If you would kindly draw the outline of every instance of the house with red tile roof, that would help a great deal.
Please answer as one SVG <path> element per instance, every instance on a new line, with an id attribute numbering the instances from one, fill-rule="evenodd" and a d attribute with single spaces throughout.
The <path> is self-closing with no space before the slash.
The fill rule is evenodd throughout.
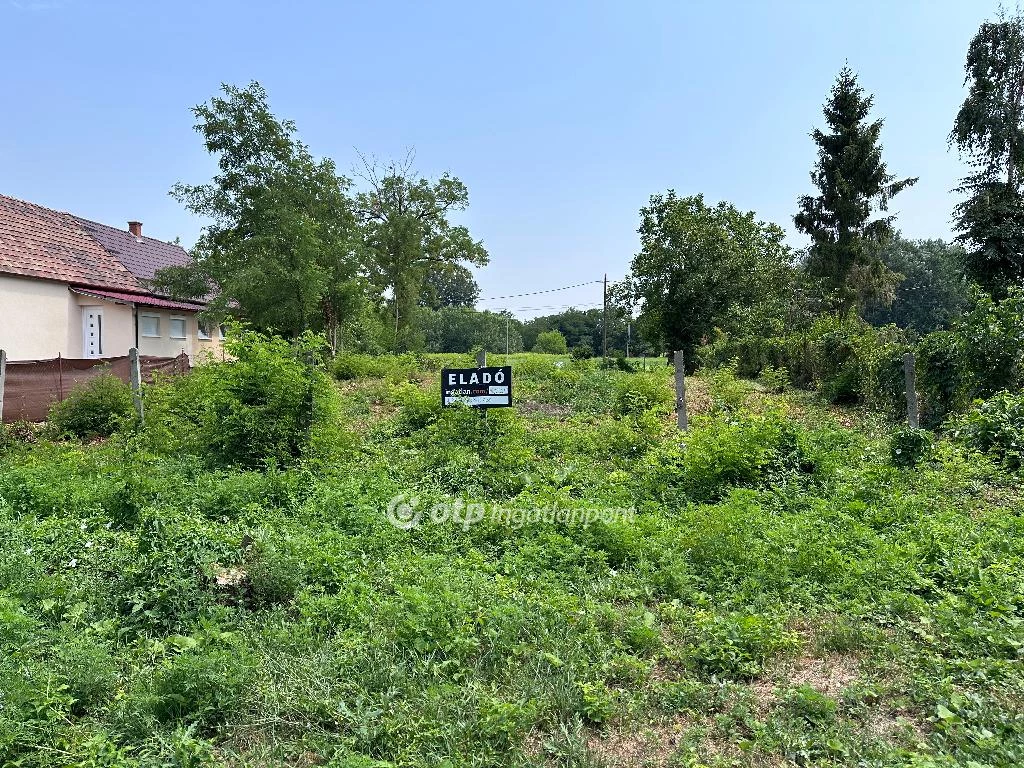
<path id="1" fill-rule="evenodd" d="M 142 224 L 132 220 L 125 231 L 0 194 L 0 346 L 11 360 L 51 359 L 60 356 L 72 358 L 106 358 L 126 355 L 131 347 L 138 347 L 140 354 L 173 357 L 185 352 L 193 360 L 220 350 L 220 329 L 209 330 L 196 316 L 205 306 L 201 303 L 177 301 L 152 291 L 149 283 L 160 268 L 189 264 L 190 257 L 182 247 L 142 235 Z"/>

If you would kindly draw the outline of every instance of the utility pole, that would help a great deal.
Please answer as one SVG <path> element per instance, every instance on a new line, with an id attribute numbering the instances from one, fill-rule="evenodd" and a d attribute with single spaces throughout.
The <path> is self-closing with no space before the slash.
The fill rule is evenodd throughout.
<path id="1" fill-rule="evenodd" d="M 608 355 L 608 288 L 607 273 L 604 274 L 603 291 L 603 357 L 606 362 Z"/>

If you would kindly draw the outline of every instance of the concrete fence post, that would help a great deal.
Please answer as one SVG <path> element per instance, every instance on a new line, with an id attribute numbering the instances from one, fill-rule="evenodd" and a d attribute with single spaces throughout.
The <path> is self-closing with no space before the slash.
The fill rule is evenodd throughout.
<path id="1" fill-rule="evenodd" d="M 480 368 L 486 367 L 487 363 L 487 353 L 485 350 L 481 350 L 477 353 L 476 360 L 477 366 Z"/>
<path id="2" fill-rule="evenodd" d="M 142 384 L 141 371 L 138 349 L 132 346 L 129 351 L 129 376 L 136 414 L 140 425 L 144 419 L 144 415 L 141 385 Z"/>
<path id="3" fill-rule="evenodd" d="M 686 393 L 685 370 L 683 352 L 679 350 L 674 351 L 675 381 L 677 424 L 679 429 L 685 431 L 688 427 L 688 420 L 686 398 Z"/>
<path id="4" fill-rule="evenodd" d="M 0 348 L 0 426 L 3 422 L 3 417 L 4 397 L 6 378 L 6 368 L 7 358 L 6 351 Z"/>
<path id="5" fill-rule="evenodd" d="M 907 411 L 907 422 L 909 427 L 915 429 L 919 428 L 919 410 L 916 389 L 916 360 L 913 352 L 907 352 L 904 356 L 904 366 L 906 393 Z"/>

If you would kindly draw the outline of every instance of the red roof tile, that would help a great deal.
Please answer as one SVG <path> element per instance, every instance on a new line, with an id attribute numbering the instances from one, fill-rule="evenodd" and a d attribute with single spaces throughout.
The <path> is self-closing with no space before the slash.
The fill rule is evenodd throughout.
<path id="1" fill-rule="evenodd" d="M 117 257 L 124 266 L 137 278 L 144 281 L 152 280 L 157 270 L 170 266 L 185 266 L 192 262 L 189 255 L 181 246 L 147 237 L 137 238 L 128 231 L 84 219 L 76 216 L 72 216 L 86 232 L 108 252 Z"/>
<path id="2" fill-rule="evenodd" d="M 146 237 L 137 238 L 129 232 L 23 201 L 0 195 L 0 273 L 60 281 L 79 286 L 127 292 L 133 297 L 126 299 L 140 304 L 143 293 L 149 297 L 147 305 L 183 309 L 201 308 L 202 304 L 169 301 L 155 296 L 148 290 L 147 284 L 158 270 L 170 266 L 183 266 L 190 263 L 190 257 L 181 246 Z"/>
<path id="3" fill-rule="evenodd" d="M 129 269 L 86 233 L 72 216 L 12 198 L 0 195 L 0 272 L 11 274 L 132 291 L 146 290 Z"/>
<path id="4" fill-rule="evenodd" d="M 73 288 L 74 292 L 84 295 L 97 297 L 121 302 L 132 303 L 146 306 L 196 312 L 203 310 L 205 305 L 192 303 L 174 301 L 143 294 L 135 294 L 86 288 Z"/>

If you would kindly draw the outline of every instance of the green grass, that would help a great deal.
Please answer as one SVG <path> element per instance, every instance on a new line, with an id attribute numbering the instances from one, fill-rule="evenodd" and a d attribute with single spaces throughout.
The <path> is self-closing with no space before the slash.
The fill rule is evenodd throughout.
<path id="1" fill-rule="evenodd" d="M 1024 507 L 1020 475 L 941 439 L 916 467 L 893 466 L 889 442 L 895 427 L 873 414 L 824 406 L 804 392 L 772 395 L 721 376 L 691 378 L 692 429 L 682 436 L 672 427 L 670 369 L 658 364 L 638 376 L 536 355 L 513 355 L 517 410 L 479 414 L 436 407 L 440 366 L 471 363 L 467 355 L 349 364 L 347 370 L 368 373 L 339 383 L 347 445 L 332 463 L 260 470 L 212 469 L 204 457 L 168 451 L 144 433 L 95 444 L 8 441 L 0 456 L 0 764 L 16 766 L 545 766 L 676 765 L 1004 766 L 1024 763 Z M 609 521 L 424 521 L 408 531 L 389 525 L 386 508 L 397 493 L 418 501 L 420 511 L 454 499 L 515 509 L 635 507 L 635 517 Z"/>

